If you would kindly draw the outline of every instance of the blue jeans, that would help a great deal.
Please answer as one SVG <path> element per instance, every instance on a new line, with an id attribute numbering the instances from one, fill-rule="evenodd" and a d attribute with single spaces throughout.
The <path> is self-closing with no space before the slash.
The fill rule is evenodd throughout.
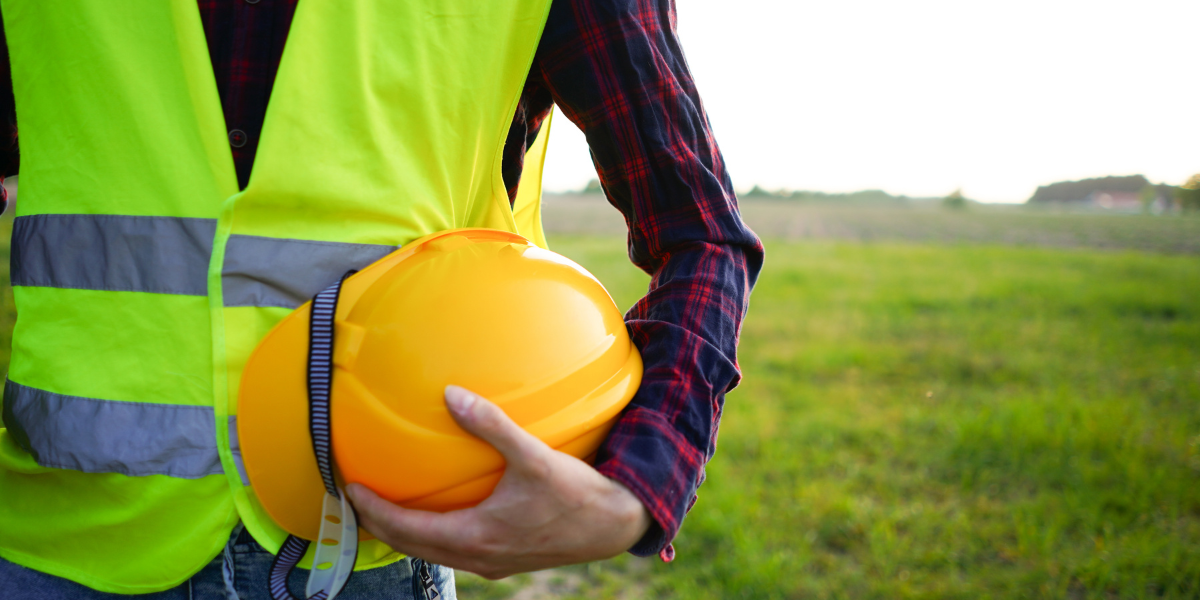
<path id="1" fill-rule="evenodd" d="M 139 600 L 269 600 L 268 575 L 273 557 L 239 526 L 234 532 L 224 551 L 190 579 L 177 587 L 160 592 L 136 596 Z M 108 600 L 132 597 L 95 591 L 72 581 L 26 568 L 0 558 L 0 596 L 5 600 Z M 417 559 L 407 558 L 389 566 L 353 573 L 337 600 L 373 600 L 378 599 L 427 600 L 427 596 L 414 573 Z M 428 565 L 440 596 L 437 600 L 456 600 L 453 569 Z M 289 587 L 296 598 L 302 598 L 308 571 L 296 568 L 289 578 Z"/>

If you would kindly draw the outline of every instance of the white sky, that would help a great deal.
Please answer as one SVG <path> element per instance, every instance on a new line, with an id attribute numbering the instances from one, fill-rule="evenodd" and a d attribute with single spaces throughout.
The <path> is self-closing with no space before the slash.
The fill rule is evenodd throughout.
<path id="1" fill-rule="evenodd" d="M 754 186 L 839 192 L 873 188 L 913 196 L 942 196 L 959 187 L 972 199 L 994 202 L 1022 202 L 1041 184 L 1088 177 L 1142 173 L 1155 182 L 1180 184 L 1200 166 L 1200 0 L 1007 0 L 1003 2 L 972 0 L 736 0 L 678 0 L 679 34 L 736 188 L 744 190 Z M 595 175 L 582 134 L 561 114 L 556 114 L 545 175 L 545 188 L 558 191 L 580 188 Z"/>

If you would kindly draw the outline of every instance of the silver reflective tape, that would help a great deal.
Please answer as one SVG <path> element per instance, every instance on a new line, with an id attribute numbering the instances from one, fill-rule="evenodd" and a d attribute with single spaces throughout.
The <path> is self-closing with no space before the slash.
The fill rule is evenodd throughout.
<path id="1" fill-rule="evenodd" d="M 216 225 L 215 219 L 110 215 L 56 215 L 27 215 L 14 220 L 11 256 L 12 285 L 24 286 L 205 296 L 207 292 L 207 275 Z M 223 299 L 226 306 L 298 307 L 351 269 L 360 269 L 397 249 L 389 245 L 343 243 L 232 235 L 227 244 L 223 271 Z"/>
<path id="2" fill-rule="evenodd" d="M 123 291 L 202 296 L 207 294 L 207 273 L 216 225 L 215 219 L 106 215 L 45 214 L 17 217 L 13 224 L 11 255 L 12 285 L 114 291 Z"/>
<path id="3" fill-rule="evenodd" d="M 214 413 L 211 407 L 172 405 L 104 400 L 58 394 L 19 384 L 8 380 L 4 390 L 3 421 L 9 432 L 23 449 L 30 453 L 39 465 L 95 473 L 119 473 L 131 476 L 163 475 L 192 479 L 223 473 L 216 445 Z"/>
<path id="4" fill-rule="evenodd" d="M 248 306 L 296 308 L 340 278 L 346 271 L 360 269 L 396 250 L 397 246 L 327 242 L 239 235 L 231 235 L 227 243 L 222 274 L 223 300 L 226 307 Z"/>

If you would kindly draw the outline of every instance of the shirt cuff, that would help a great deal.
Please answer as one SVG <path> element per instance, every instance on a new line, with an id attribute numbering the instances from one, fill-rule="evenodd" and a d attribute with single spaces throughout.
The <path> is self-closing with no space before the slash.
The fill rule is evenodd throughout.
<path id="1" fill-rule="evenodd" d="M 694 459 L 682 457 L 669 441 L 671 434 L 661 430 L 661 423 L 647 424 L 644 420 L 661 421 L 661 417 L 642 409 L 634 409 L 626 414 L 610 434 L 606 444 L 629 446 L 645 449 L 654 448 L 652 452 L 625 452 L 597 465 L 597 470 L 603 475 L 620 483 L 632 492 L 647 509 L 652 519 L 649 529 L 629 551 L 636 556 L 651 556 L 663 550 L 676 535 L 682 523 L 683 514 L 678 511 L 676 497 L 682 493 L 695 494 L 684 481 L 674 481 L 662 486 L 655 484 L 656 475 L 664 473 L 662 466 L 673 462 L 694 463 Z M 685 476 L 672 479 L 691 479 Z M 684 473 L 670 473 L 678 476 Z"/>
<path id="2" fill-rule="evenodd" d="M 641 321 L 629 324 L 635 343 L 641 348 L 645 369 L 641 385 L 635 397 L 611 431 L 597 454 L 596 467 L 600 473 L 624 485 L 644 504 L 654 522 L 646 533 L 629 551 L 638 556 L 649 556 L 667 549 L 681 527 L 684 516 L 695 502 L 696 491 L 704 477 L 704 465 L 712 455 L 725 391 L 738 379 L 736 367 L 716 348 L 694 333 L 666 323 Z"/>

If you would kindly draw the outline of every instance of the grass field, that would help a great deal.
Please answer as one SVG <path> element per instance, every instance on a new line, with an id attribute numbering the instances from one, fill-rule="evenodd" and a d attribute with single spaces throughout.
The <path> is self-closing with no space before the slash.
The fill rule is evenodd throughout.
<path id="1" fill-rule="evenodd" d="M 551 591 L 562 597 L 798 598 L 1200 598 L 1200 258 L 1125 251 L 1008 246 L 994 237 L 913 243 L 863 243 L 820 239 L 787 242 L 777 227 L 822 209 L 809 207 L 782 216 L 780 206 L 749 206 L 746 211 L 750 224 L 767 235 L 767 264 L 753 296 L 740 351 L 745 383 L 728 396 L 718 451 L 697 503 L 676 543 L 678 558 L 673 564 L 627 558 L 491 583 L 462 576 L 462 598 L 534 597 Z M 976 219 L 968 230 L 1009 232 L 1011 244 L 1033 229 L 1050 245 L 1067 237 L 1103 247 L 1171 244 L 1165 251 L 1185 249 L 1197 220 L 1077 215 L 1031 215 L 1042 224 L 1017 230 L 990 217 L 932 214 L 933 219 Z M 552 246 L 597 273 L 624 309 L 643 292 L 646 279 L 626 261 L 621 235 L 598 231 L 593 206 L 548 215 L 555 227 L 580 233 L 552 235 Z M 830 208 L 854 232 L 884 221 L 874 211 Z M 1149 239 L 1115 230 L 1124 221 Z M 916 226 L 896 238 L 922 239 Z M 1026 214 L 1002 215 L 1020 223 Z"/>
<path id="2" fill-rule="evenodd" d="M 678 557 L 672 564 L 626 557 L 494 582 L 460 574 L 460 598 L 559 598 L 1200 598 L 1200 259 L 1187 248 L 1196 220 L 1130 220 L 1156 239 L 1183 240 L 1160 253 L 999 245 L 1006 240 L 900 236 L 920 242 L 859 242 L 780 234 L 767 236 L 767 266 L 753 295 L 739 353 L 745 382 L 727 397 L 719 447 L 699 499 L 676 542 Z M 624 309 L 645 290 L 647 278 L 627 263 L 621 234 L 570 226 L 572 217 L 548 206 L 552 248 L 579 261 L 602 279 Z M 1048 226 L 1084 231 L 1083 239 L 1099 239 L 1086 218 Z M 6 289 L 0 315 L 11 328 L 11 292 Z"/>

